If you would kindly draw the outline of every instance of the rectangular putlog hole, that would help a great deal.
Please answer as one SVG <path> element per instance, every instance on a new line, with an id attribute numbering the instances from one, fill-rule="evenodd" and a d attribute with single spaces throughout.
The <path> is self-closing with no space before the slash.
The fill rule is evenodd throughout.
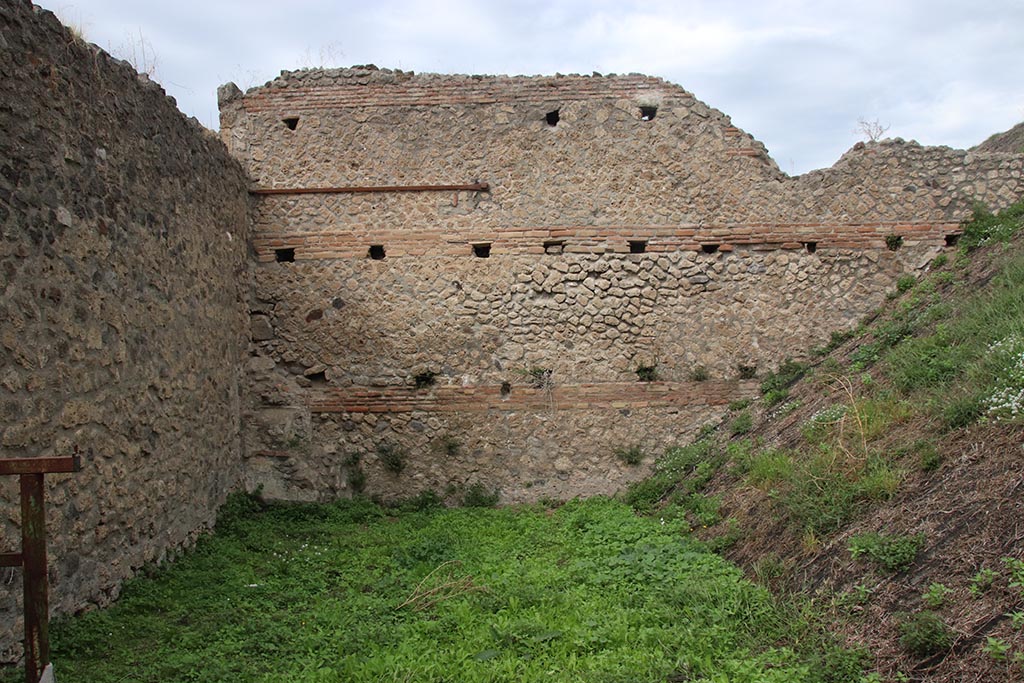
<path id="1" fill-rule="evenodd" d="M 472 245 L 473 253 L 476 258 L 489 258 L 491 251 L 491 243 L 477 243 Z"/>
<path id="2" fill-rule="evenodd" d="M 630 253 L 635 254 L 641 254 L 646 252 L 647 244 L 647 240 L 630 240 L 628 243 Z"/>
<path id="3" fill-rule="evenodd" d="M 383 245 L 370 245 L 368 252 L 368 257 L 374 260 L 382 260 L 386 257 L 385 249 Z"/>
<path id="4" fill-rule="evenodd" d="M 560 240 L 550 240 L 544 242 L 543 245 L 545 254 L 562 254 L 564 251 L 564 241 Z"/>
<path id="5" fill-rule="evenodd" d="M 274 250 L 275 254 L 275 260 L 278 262 L 295 262 L 295 248 L 280 248 Z"/>

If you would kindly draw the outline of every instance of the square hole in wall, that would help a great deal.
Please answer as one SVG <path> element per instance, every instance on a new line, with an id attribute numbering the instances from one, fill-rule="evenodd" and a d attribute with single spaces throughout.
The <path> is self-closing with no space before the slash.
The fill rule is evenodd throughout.
<path id="1" fill-rule="evenodd" d="M 286 117 L 282 119 L 282 123 L 290 130 L 296 130 L 299 120 L 299 116 L 294 116 L 290 117 Z"/>
<path id="2" fill-rule="evenodd" d="M 646 252 L 647 244 L 646 240 L 628 240 L 629 252 L 633 254 L 641 254 Z"/>
<path id="3" fill-rule="evenodd" d="M 559 110 L 557 109 L 547 113 L 545 117 L 546 122 L 549 126 L 553 127 L 557 125 L 560 119 Z"/>
<path id="4" fill-rule="evenodd" d="M 944 239 L 945 239 L 945 245 L 949 247 L 957 245 L 960 239 L 961 234 L 957 233 L 947 234 Z"/>
<path id="5" fill-rule="evenodd" d="M 817 248 L 817 242 L 804 242 L 803 245 L 807 253 L 815 253 Z"/>
<path id="6" fill-rule="evenodd" d="M 654 106 L 640 106 L 641 121 L 649 121 L 653 120 L 656 116 L 658 107 Z"/>
<path id="7" fill-rule="evenodd" d="M 368 252 L 368 258 L 375 260 L 383 260 L 386 255 L 384 245 L 370 245 Z"/>
<path id="8" fill-rule="evenodd" d="M 701 251 L 706 254 L 710 254 L 717 253 L 719 249 L 720 244 L 701 244 Z"/>
<path id="9" fill-rule="evenodd" d="M 476 258 L 489 258 L 491 251 L 491 243 L 477 243 L 472 245 L 473 253 Z"/>
<path id="10" fill-rule="evenodd" d="M 275 260 L 278 262 L 295 262 L 295 248 L 280 248 L 275 250 Z"/>
<path id="11" fill-rule="evenodd" d="M 564 251 L 564 241 L 560 240 L 550 240 L 544 242 L 543 245 L 545 254 L 562 254 Z"/>

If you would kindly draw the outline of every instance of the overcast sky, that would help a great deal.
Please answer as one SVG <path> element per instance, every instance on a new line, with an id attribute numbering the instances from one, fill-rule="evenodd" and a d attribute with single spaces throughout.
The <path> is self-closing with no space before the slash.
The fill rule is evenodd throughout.
<path id="1" fill-rule="evenodd" d="M 183 110 L 209 127 L 217 127 L 216 87 L 231 80 L 244 89 L 267 82 L 285 68 L 366 64 L 424 72 L 501 74 L 646 73 L 678 83 L 763 142 L 784 172 L 794 174 L 831 165 L 863 135 L 854 132 L 860 118 L 890 126 L 886 136 L 968 148 L 1024 119 L 1024 0 L 643 0 L 522 0 L 492 1 L 285 0 L 41 0 L 92 43 L 146 67 L 155 66 L 155 77 Z"/>

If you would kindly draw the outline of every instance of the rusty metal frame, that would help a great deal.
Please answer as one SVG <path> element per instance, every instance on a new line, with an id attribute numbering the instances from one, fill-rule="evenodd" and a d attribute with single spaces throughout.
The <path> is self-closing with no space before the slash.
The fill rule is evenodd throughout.
<path id="1" fill-rule="evenodd" d="M 18 458 L 0 460 L 0 475 L 18 475 L 20 479 L 22 541 L 21 553 L 0 553 L 0 566 L 23 568 L 23 578 L 25 634 L 25 678 L 27 683 L 38 683 L 50 662 L 48 622 L 49 614 L 44 475 L 50 473 L 73 473 L 81 470 L 81 460 L 76 448 L 75 455 L 64 457 Z"/>
<path id="2" fill-rule="evenodd" d="M 312 188 L 256 188 L 249 191 L 252 195 L 312 194 L 365 193 L 380 192 L 385 193 L 408 192 L 453 191 L 489 191 L 489 184 L 485 182 L 478 182 L 470 184 L 438 185 L 408 185 L 386 186 L 355 186 Z"/>

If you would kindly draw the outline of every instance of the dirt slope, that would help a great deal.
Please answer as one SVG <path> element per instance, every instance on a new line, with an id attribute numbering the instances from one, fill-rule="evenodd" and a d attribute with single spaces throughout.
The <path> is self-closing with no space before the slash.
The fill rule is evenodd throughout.
<path id="1" fill-rule="evenodd" d="M 803 591 L 828 608 L 832 628 L 850 645 L 869 649 L 871 668 L 883 681 L 972 682 L 1024 681 L 1024 615 L 1010 616 L 1024 611 L 1024 586 L 1010 585 L 1021 580 L 1024 555 L 1024 431 L 1018 423 L 978 420 L 966 427 L 952 430 L 931 412 L 912 405 L 882 419 L 885 429 L 875 430 L 852 408 L 866 395 L 888 397 L 898 395 L 885 371 L 884 361 L 859 368 L 857 360 L 899 311 L 900 299 L 896 299 L 861 333 L 814 362 L 804 378 L 791 387 L 784 402 L 765 409 L 762 401 L 752 406 L 754 421 L 750 432 L 718 439 L 737 445 L 741 440 L 756 452 L 779 451 L 810 459 L 828 449 L 808 437 L 808 427 L 838 403 L 851 408 L 828 429 L 844 431 L 835 441 L 840 459 L 862 447 L 900 476 L 890 493 L 857 504 L 857 512 L 835 529 L 825 532 L 809 530 L 779 503 L 785 493 L 779 486 L 751 483 L 750 460 L 728 459 L 700 491 L 705 496 L 720 499 L 720 521 L 699 533 L 726 546 L 724 554 L 745 568 L 751 576 L 781 591 Z M 1024 241 L 1018 236 L 1012 244 L 980 248 L 955 275 L 942 278 L 934 296 L 949 302 L 985 288 L 1007 260 L 1024 254 Z M 908 568 L 888 571 L 850 553 L 851 540 L 869 531 L 907 539 L 919 534 L 923 544 Z M 912 654 L 901 640 L 911 615 L 931 610 L 950 628 L 950 640 L 931 654 Z M 933 608 L 922 597 L 934 583 L 942 586 L 932 590 Z M 934 325 L 915 332 L 925 335 Z M 728 420 L 719 431 L 728 433 Z"/>
<path id="2" fill-rule="evenodd" d="M 991 136 L 983 142 L 973 148 L 972 151 L 985 152 L 995 152 L 1019 154 L 1024 153 L 1024 121 L 1008 130 Z"/>

